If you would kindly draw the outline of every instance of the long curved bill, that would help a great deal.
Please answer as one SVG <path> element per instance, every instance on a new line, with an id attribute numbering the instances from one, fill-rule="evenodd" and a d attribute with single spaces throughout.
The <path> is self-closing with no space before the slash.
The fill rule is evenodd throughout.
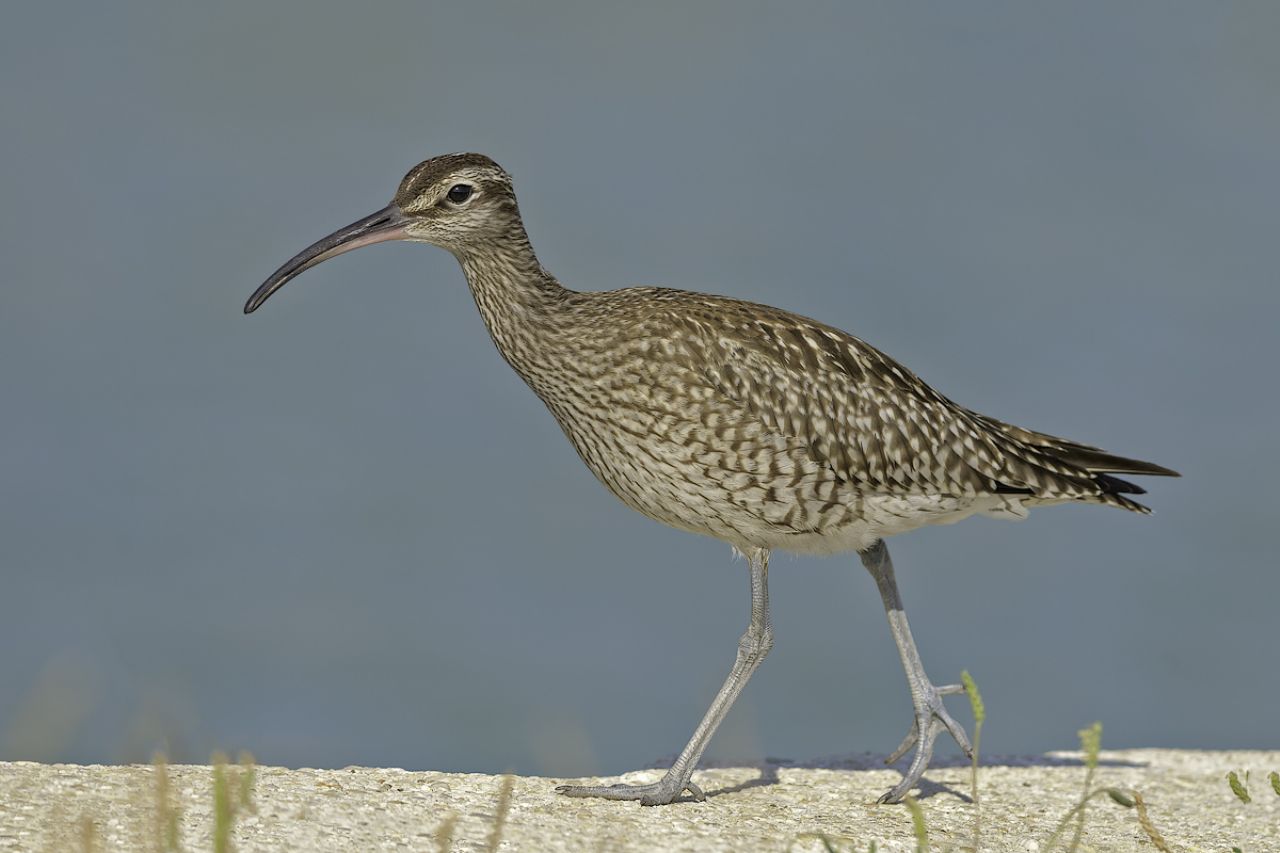
<path id="1" fill-rule="evenodd" d="M 244 306 L 245 315 L 254 312 L 275 292 L 292 279 L 308 269 L 330 258 L 361 247 L 385 241 L 409 239 L 406 229 L 406 218 L 396 203 L 392 204 L 325 237 L 308 247 L 281 266 L 253 293 Z"/>

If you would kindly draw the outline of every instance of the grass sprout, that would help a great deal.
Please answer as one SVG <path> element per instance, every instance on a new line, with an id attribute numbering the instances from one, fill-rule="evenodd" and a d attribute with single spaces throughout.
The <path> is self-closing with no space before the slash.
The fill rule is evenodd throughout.
<path id="1" fill-rule="evenodd" d="M 1243 783 L 1234 769 L 1228 773 L 1226 777 L 1231 790 L 1236 797 L 1244 804 L 1250 803 L 1252 799 L 1248 791 L 1249 771 L 1245 771 Z"/>
<path id="2" fill-rule="evenodd" d="M 1078 732 L 1082 749 L 1085 755 L 1085 762 L 1087 767 L 1084 788 L 1084 795 L 1081 801 L 1075 828 L 1070 845 L 1068 849 L 1073 851 L 1078 848 L 1084 830 L 1085 816 L 1085 806 L 1088 801 L 1093 777 L 1096 770 L 1101 744 L 1102 724 L 1096 720 L 1091 726 Z"/>
<path id="3" fill-rule="evenodd" d="M 1154 825 L 1149 816 L 1144 799 L 1140 793 L 1134 792 L 1133 801 L 1136 808 L 1139 824 L 1157 849 L 1163 853 L 1173 853 L 1163 837 Z"/>
<path id="4" fill-rule="evenodd" d="M 1074 820 L 1075 828 L 1066 850 L 1075 851 L 1079 849 L 1083 834 L 1087 807 L 1089 801 L 1105 796 L 1124 808 L 1139 808 L 1139 822 L 1160 851 L 1167 850 L 1167 846 L 1147 814 L 1145 803 L 1138 792 L 1129 792 L 1113 787 L 1093 788 L 1093 779 L 1099 760 L 1102 729 L 1101 723 L 1096 722 L 1089 727 L 1078 732 L 1086 766 L 1085 784 L 1080 799 L 1060 820 L 1043 849 L 1049 852 L 1059 843 L 1066 829 Z"/>
<path id="5" fill-rule="evenodd" d="M 917 853 L 928 853 L 929 849 L 928 832 L 924 812 L 916 799 L 909 794 L 904 797 L 903 801 L 909 810 L 912 818 L 914 834 L 917 842 Z"/>
<path id="6" fill-rule="evenodd" d="M 486 849 L 491 853 L 495 853 L 498 849 L 510 809 L 514 784 L 514 777 L 508 773 L 503 776 L 499 790 L 497 807 L 493 824 Z"/>
<path id="7" fill-rule="evenodd" d="M 450 853 L 453 845 L 453 837 L 458 819 L 458 814 L 451 813 L 442 820 L 435 832 L 435 840 L 439 853 Z"/>
<path id="8" fill-rule="evenodd" d="M 214 819 L 214 853 L 233 853 L 232 835 L 236 819 L 242 811 L 253 813 L 256 809 L 251 799 L 255 777 L 255 768 L 252 756 L 247 753 L 240 753 L 238 766 L 230 767 L 225 753 L 217 752 L 212 756 L 213 772 Z"/>
<path id="9" fill-rule="evenodd" d="M 981 824 L 981 810 L 978 785 L 979 752 L 982 728 L 985 721 L 985 706 L 975 681 L 967 670 L 961 670 L 961 680 L 970 703 L 975 723 L 974 728 L 971 770 L 971 784 L 974 813 L 973 850 L 977 852 L 980 848 Z"/>
<path id="10" fill-rule="evenodd" d="M 102 849 L 100 843 L 100 837 L 98 832 L 97 825 L 92 818 L 85 816 L 79 820 L 80 840 L 80 848 L 83 853 L 95 853 Z"/>

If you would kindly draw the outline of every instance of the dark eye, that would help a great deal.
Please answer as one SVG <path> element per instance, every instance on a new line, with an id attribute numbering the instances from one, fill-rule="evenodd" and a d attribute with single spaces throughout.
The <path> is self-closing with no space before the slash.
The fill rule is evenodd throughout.
<path id="1" fill-rule="evenodd" d="M 447 194 L 447 198 L 451 203 L 459 204 L 464 202 L 472 196 L 473 189 L 470 185 L 462 184 L 458 184 L 450 188 Z"/>

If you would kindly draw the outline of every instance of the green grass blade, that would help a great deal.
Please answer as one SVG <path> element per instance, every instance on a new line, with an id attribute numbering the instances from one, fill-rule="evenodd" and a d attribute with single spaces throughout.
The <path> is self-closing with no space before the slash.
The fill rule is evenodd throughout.
<path id="1" fill-rule="evenodd" d="M 976 683 L 967 670 L 961 670 L 961 680 L 970 703 L 975 722 L 973 740 L 973 753 L 971 761 L 971 793 L 974 809 L 973 850 L 980 850 L 981 826 L 981 807 L 978 788 L 978 769 L 981 734 L 985 718 L 985 706 Z"/>
<path id="2" fill-rule="evenodd" d="M 917 844 L 917 853 L 928 853 L 929 849 L 928 833 L 923 809 L 915 798 L 908 794 L 904 798 L 903 802 L 909 808 L 913 824 L 913 829 Z"/>
<path id="3" fill-rule="evenodd" d="M 1248 791 L 1247 786 L 1248 775 L 1246 771 L 1245 781 L 1243 784 L 1235 771 L 1230 771 L 1227 775 L 1227 779 L 1231 790 L 1242 803 L 1247 804 L 1251 802 L 1251 797 Z"/>
<path id="4" fill-rule="evenodd" d="M 226 758 L 225 754 L 218 752 L 212 756 L 213 772 L 214 818 L 214 853 L 231 853 L 231 830 L 233 822 L 232 804 L 227 777 Z"/>

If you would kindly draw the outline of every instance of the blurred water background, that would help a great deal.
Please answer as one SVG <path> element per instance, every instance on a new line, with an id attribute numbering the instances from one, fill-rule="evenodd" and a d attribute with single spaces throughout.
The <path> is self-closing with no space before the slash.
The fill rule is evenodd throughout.
<path id="1" fill-rule="evenodd" d="M 578 290 L 658 283 L 775 303 L 850 330 L 897 357 L 949 396 L 985 413 L 1181 469 L 1184 480 L 1151 482 L 1152 519 L 1088 506 L 1045 510 L 1020 525 L 983 519 L 920 532 L 891 543 L 925 665 L 940 684 L 970 668 L 987 698 L 986 753 L 1071 748 L 1077 727 L 1101 718 L 1110 746 L 1277 748 L 1279 575 L 1274 549 L 1280 293 L 1280 7 L 1270 3 L 840 4 L 335 3 L 25 4 L 7 10 L 0 43 L 0 759 L 138 761 L 162 745 L 176 760 L 204 760 L 213 748 L 250 749 L 265 763 L 575 774 L 626 772 L 680 748 L 728 669 L 748 611 L 746 568 L 720 543 L 667 529 L 627 510 L 590 477 L 543 408 L 493 351 L 453 258 L 425 246 L 387 245 L 325 263 L 245 319 L 241 303 L 278 264 L 314 239 L 386 203 L 403 172 L 425 156 L 462 149 L 488 152 L 512 173 L 543 264 Z M 852 555 L 822 560 L 777 555 L 771 579 L 778 644 L 710 748 L 722 760 L 890 750 L 908 727 L 910 702 L 874 587 Z"/>

